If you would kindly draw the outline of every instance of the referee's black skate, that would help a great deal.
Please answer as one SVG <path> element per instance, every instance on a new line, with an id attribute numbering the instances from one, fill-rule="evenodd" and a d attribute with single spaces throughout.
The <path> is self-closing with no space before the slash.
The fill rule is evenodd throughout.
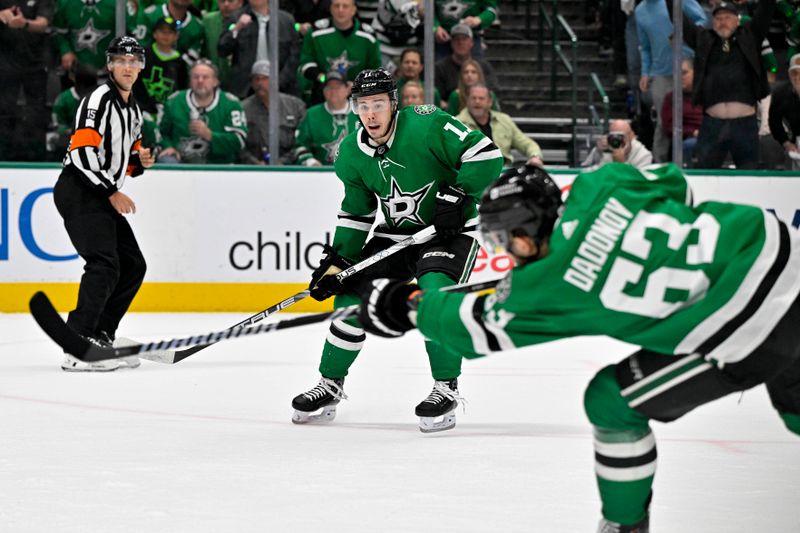
<path id="1" fill-rule="evenodd" d="M 336 415 L 336 408 L 341 399 L 348 399 L 343 390 L 344 378 L 332 379 L 322 377 L 317 385 L 308 391 L 296 396 L 292 402 L 292 406 L 295 410 L 291 421 L 296 424 L 317 423 L 325 423 L 333 421 Z"/>
<path id="2" fill-rule="evenodd" d="M 420 417 L 419 426 L 420 431 L 424 433 L 438 432 L 452 429 L 456 423 L 455 409 L 457 408 L 459 399 L 464 402 L 458 391 L 457 378 L 450 380 L 436 380 L 430 395 L 416 407 L 415 414 Z"/>

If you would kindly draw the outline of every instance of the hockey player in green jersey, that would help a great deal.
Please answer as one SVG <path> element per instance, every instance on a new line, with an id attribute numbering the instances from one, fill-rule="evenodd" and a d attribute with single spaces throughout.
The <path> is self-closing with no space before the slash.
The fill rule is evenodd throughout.
<path id="1" fill-rule="evenodd" d="M 479 131 L 470 131 L 462 124 L 434 106 L 414 106 L 398 111 L 396 84 L 391 75 L 383 69 L 361 71 L 353 83 L 351 103 L 363 126 L 342 141 L 335 164 L 336 174 L 344 185 L 344 195 L 332 246 L 327 248 L 319 268 L 312 274 L 311 296 L 320 301 L 337 294 L 334 304 L 336 308 L 358 303 L 357 290 L 370 279 L 389 276 L 418 280 L 419 286 L 435 289 L 465 281 L 471 272 L 478 246 L 474 237 L 477 226 L 476 201 L 482 191 L 501 171 L 503 158 L 496 146 Z M 333 420 L 338 402 L 344 397 L 343 381 L 366 339 L 364 332 L 355 320 L 332 322 L 324 348 L 319 369 L 322 377 L 318 385 L 293 399 L 294 423 Z M 433 391 L 416 408 L 421 430 L 427 432 L 446 430 L 455 426 L 455 410 L 458 399 L 457 379 L 460 374 L 461 355 L 444 349 L 440 344 L 427 341 L 426 345 L 434 381 Z M 379 262 L 342 284 L 333 276 L 357 260 L 367 257 L 432 224 L 436 229 L 436 237 L 427 243 L 411 246 Z M 367 241 L 379 204 L 386 221 L 375 228 L 373 238 Z"/>
<path id="2" fill-rule="evenodd" d="M 240 101 L 233 95 L 219 89 L 219 83 L 216 66 L 206 59 L 196 61 L 190 72 L 190 89 L 175 93 L 167 100 L 159 126 L 161 137 L 160 145 L 162 150 L 158 161 L 164 163 L 202 163 L 223 164 L 237 162 L 247 136 L 247 126 L 245 114 Z"/>
<path id="3" fill-rule="evenodd" d="M 498 284 L 495 295 L 458 294 L 433 291 L 399 281 L 373 280 L 358 318 L 368 332 L 395 337 L 416 326 L 424 336 L 470 358 L 577 335 L 607 335 L 642 347 L 631 356 L 598 372 L 585 391 L 585 411 L 594 428 L 596 477 L 602 501 L 601 532 L 646 532 L 649 526 L 648 508 L 656 463 L 656 445 L 648 420 L 671 422 L 700 405 L 764 382 L 773 404 L 789 430 L 800 435 L 800 235 L 769 212 L 756 207 L 709 201 L 692 208 L 689 188 L 679 169 L 671 165 L 640 171 L 626 164 L 613 163 L 578 176 L 563 207 L 560 191 L 543 169 L 531 166 L 505 172 L 483 195 L 480 208 L 481 232 L 487 241 L 507 250 L 518 265 Z"/>
<path id="4" fill-rule="evenodd" d="M 324 83 L 323 94 L 325 98 L 325 102 L 309 108 L 296 133 L 295 148 L 295 155 L 297 164 L 309 166 L 332 165 L 340 143 L 347 135 L 356 130 L 357 118 L 355 114 L 351 113 L 348 99 L 349 89 L 343 75 L 335 70 L 329 72 Z"/>

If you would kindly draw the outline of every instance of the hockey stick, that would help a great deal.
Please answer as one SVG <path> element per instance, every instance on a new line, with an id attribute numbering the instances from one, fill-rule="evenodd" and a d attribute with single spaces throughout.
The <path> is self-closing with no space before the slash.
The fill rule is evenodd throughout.
<path id="1" fill-rule="evenodd" d="M 361 271 L 387 257 L 403 249 L 415 244 L 421 244 L 432 239 L 435 234 L 435 228 L 430 226 L 406 238 L 335 275 L 336 279 L 340 281 Z M 249 327 L 305 298 L 310 295 L 310 291 L 306 289 L 287 298 L 253 315 L 230 327 L 231 330 L 245 327 Z M 181 350 L 166 350 L 144 353 L 141 358 L 169 364 L 174 364 L 214 344 L 214 342 L 200 344 Z"/>
<path id="2" fill-rule="evenodd" d="M 228 339 L 254 335 L 327 321 L 348 319 L 356 316 L 359 306 L 355 305 L 327 312 L 286 319 L 262 324 L 247 328 L 230 329 L 175 339 L 133 344 L 128 346 L 102 347 L 95 344 L 78 334 L 67 325 L 56 310 L 45 293 L 39 291 L 32 296 L 29 305 L 32 315 L 42 329 L 66 352 L 85 362 L 92 362 L 135 355 L 142 356 L 158 352 L 169 354 L 177 348 L 216 343 Z M 491 288 L 497 281 L 447 287 L 441 290 L 469 292 Z M 153 360 L 170 364 L 174 362 L 167 356 Z"/>

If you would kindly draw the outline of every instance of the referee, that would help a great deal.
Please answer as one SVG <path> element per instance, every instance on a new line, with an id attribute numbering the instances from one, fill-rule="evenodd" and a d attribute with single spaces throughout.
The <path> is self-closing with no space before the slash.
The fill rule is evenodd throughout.
<path id="1" fill-rule="evenodd" d="M 86 263 L 79 290 L 77 308 L 69 313 L 67 322 L 76 332 L 99 346 L 110 346 L 113 342 L 118 325 L 142 283 L 146 268 L 145 261 L 129 224 L 123 215 L 135 212 L 136 207 L 132 199 L 120 191 L 126 177 L 140 175 L 155 162 L 150 150 L 141 146 L 142 112 L 130 93 L 144 64 L 145 49 L 133 38 L 124 36 L 113 39 L 106 52 L 109 80 L 81 100 L 77 113 L 74 131 L 63 162 L 64 167 L 54 188 L 54 200 L 73 245 Z M 68 371 L 112 371 L 122 366 L 134 368 L 140 364 L 136 356 L 85 364 L 67 353 L 61 369 Z"/>

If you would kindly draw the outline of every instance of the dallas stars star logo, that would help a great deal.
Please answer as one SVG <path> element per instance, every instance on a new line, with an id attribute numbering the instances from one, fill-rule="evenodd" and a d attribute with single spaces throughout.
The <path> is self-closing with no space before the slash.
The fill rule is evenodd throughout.
<path id="1" fill-rule="evenodd" d="M 328 163 L 333 163 L 335 161 L 339 146 L 342 141 L 347 135 L 347 131 L 343 129 L 338 136 L 328 143 L 323 143 L 322 146 L 326 151 L 326 158 Z"/>
<path id="2" fill-rule="evenodd" d="M 460 20 L 467 7 L 462 1 L 456 0 L 450 0 L 442 5 L 442 12 L 443 18 L 454 20 Z"/>
<path id="3" fill-rule="evenodd" d="M 347 50 L 343 50 L 340 56 L 332 57 L 325 57 L 329 65 L 329 70 L 335 70 L 346 76 L 349 68 L 358 63 L 355 61 L 349 61 L 348 56 Z"/>
<path id="4" fill-rule="evenodd" d="M 402 222 L 407 221 L 416 224 L 421 225 L 425 224 L 419 216 L 419 210 L 422 200 L 434 184 L 430 183 L 413 192 L 405 192 L 400 189 L 394 177 L 392 177 L 391 184 L 391 192 L 385 197 L 380 198 L 385 214 L 391 219 L 395 226 L 399 226 Z"/>
<path id="5" fill-rule="evenodd" d="M 99 30 L 95 28 L 93 19 L 90 19 L 85 26 L 77 32 L 76 39 L 76 51 L 84 49 L 90 49 L 93 54 L 97 54 L 97 44 L 112 32 L 109 30 Z"/>

